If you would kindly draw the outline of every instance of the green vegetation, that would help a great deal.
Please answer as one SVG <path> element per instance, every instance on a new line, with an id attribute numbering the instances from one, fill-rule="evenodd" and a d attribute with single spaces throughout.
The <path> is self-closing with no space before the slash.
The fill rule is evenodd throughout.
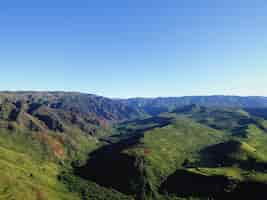
<path id="1" fill-rule="evenodd" d="M 251 103 L 256 102 L 264 107 L 265 99 L 246 99 L 234 97 L 201 97 L 117 100 L 113 100 L 98 96 L 77 93 L 49 92 L 40 93 L 28 92 L 20 93 L 0 93 L 0 200 L 4 199 L 17 200 L 23 199 L 32 200 L 152 200 L 192 200 L 259 199 L 267 193 L 267 122 L 264 118 L 266 109 L 252 108 Z M 243 105 L 251 105 L 243 109 Z"/>
<path id="2" fill-rule="evenodd" d="M 150 186 L 155 195 L 157 196 L 157 191 L 160 185 L 163 180 L 177 169 L 182 166 L 189 158 L 192 162 L 198 158 L 198 151 L 202 148 L 208 145 L 215 144 L 221 141 L 225 140 L 223 133 L 219 131 L 206 127 L 200 124 L 196 123 L 191 120 L 182 118 L 176 119 L 170 124 L 161 128 L 158 128 L 145 132 L 144 137 L 135 145 L 123 151 L 124 153 L 138 157 L 144 158 L 146 177 L 149 181 Z"/>
<path id="3" fill-rule="evenodd" d="M 24 138 L 20 135 L 16 134 L 16 140 L 14 135 L 9 136 L 10 133 L 6 133 L 0 132 L 0 168 L 1 172 L 0 183 L 0 200 L 15 199 L 21 199 L 22 197 L 28 200 L 40 200 L 57 199 L 72 200 L 79 199 L 77 194 L 69 192 L 64 185 L 57 180 L 57 176 L 60 172 L 60 166 L 51 161 L 44 159 L 45 155 L 41 156 L 41 150 L 37 144 L 32 144 L 36 141 Z"/>
<path id="4" fill-rule="evenodd" d="M 147 163 L 152 169 L 156 174 L 155 176 L 159 178 L 167 175 L 178 167 L 182 165 L 187 158 L 196 156 L 196 152 L 206 145 L 218 143 L 218 142 L 223 140 L 223 134 L 220 132 L 203 126 L 190 120 L 186 119 L 177 119 L 175 122 L 167 126 L 160 128 L 154 129 L 145 133 L 144 138 L 140 140 L 139 144 L 124 151 L 130 154 L 140 155 L 144 156 Z M 185 137 L 188 140 L 184 140 Z"/>
<path id="5" fill-rule="evenodd" d="M 164 194 L 172 191 L 161 189 L 167 180 L 175 174 L 177 170 L 189 169 L 191 179 L 197 174 L 205 171 L 205 176 L 211 177 L 218 176 L 219 180 L 215 177 L 215 182 L 211 182 L 211 185 L 221 180 L 228 179 L 240 182 L 239 186 L 243 188 L 243 183 L 251 184 L 255 181 L 257 184 L 265 182 L 266 157 L 264 153 L 266 148 L 264 145 L 266 136 L 264 127 L 266 123 L 264 120 L 252 117 L 247 113 L 239 109 L 210 109 L 194 106 L 185 109 L 187 113 L 172 114 L 164 113 L 157 117 L 123 123 L 117 126 L 122 135 L 129 134 L 126 139 L 119 143 L 119 147 L 116 151 L 116 143 L 111 145 L 112 152 L 106 152 L 106 154 L 93 154 L 98 159 L 95 163 L 89 159 L 86 170 L 88 171 L 93 170 L 94 176 L 84 176 L 106 186 L 114 187 L 122 192 L 130 193 L 138 199 L 155 199 L 178 198 L 189 199 L 207 199 L 212 197 L 208 195 L 210 191 L 203 187 L 203 191 L 207 190 L 204 196 L 193 190 L 187 194 L 177 193 L 168 195 Z M 120 185 L 116 185 L 111 181 L 103 181 L 100 177 L 104 170 L 110 171 L 106 174 L 118 183 L 121 169 L 128 169 L 127 174 L 135 174 L 136 180 L 134 178 L 121 180 L 124 183 L 129 183 L 128 190 L 133 185 L 135 186 L 129 191 Z M 101 168 L 95 171 L 88 166 L 93 165 L 110 166 L 109 170 Z M 223 185 L 218 185 L 222 191 L 233 186 L 226 181 Z M 212 120 L 212 124 L 205 122 L 208 117 Z M 131 163 L 132 168 L 126 167 L 126 163 Z M 111 157 L 117 159 L 100 159 L 104 157 Z M 203 181 L 198 184 L 205 184 L 206 179 L 199 179 Z M 114 160 L 118 163 L 112 168 Z M 177 181 L 182 177 L 174 176 Z M 239 132 L 237 135 L 237 128 Z"/>

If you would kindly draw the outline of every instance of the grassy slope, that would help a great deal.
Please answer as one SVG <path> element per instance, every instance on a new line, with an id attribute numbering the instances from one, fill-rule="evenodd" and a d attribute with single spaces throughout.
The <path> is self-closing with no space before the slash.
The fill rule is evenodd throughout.
<path id="1" fill-rule="evenodd" d="M 35 138 L 36 135 L 30 133 L 10 132 L 1 128 L 0 133 L 0 169 L 1 173 L 0 182 L 0 199 L 10 199 L 19 200 L 23 198 L 29 200 L 44 200 L 49 199 L 56 200 L 67 199 L 72 200 L 79 199 L 79 195 L 68 191 L 64 184 L 58 181 L 57 177 L 63 167 L 56 163 L 57 158 L 53 155 L 49 145 L 44 143 L 44 141 L 40 141 Z M 95 144 L 91 141 L 92 148 Z M 50 135 L 52 139 L 54 137 Z"/>
<path id="2" fill-rule="evenodd" d="M 182 165 L 186 159 L 198 159 L 198 151 L 202 148 L 208 145 L 215 144 L 225 140 L 227 140 L 222 132 L 212 129 L 188 119 L 183 118 L 179 118 L 170 124 L 164 127 L 160 128 L 156 128 L 152 130 L 145 132 L 144 137 L 139 143 L 132 147 L 125 150 L 123 152 L 129 155 L 133 155 L 144 159 L 145 167 L 145 174 L 146 178 L 149 182 L 150 188 L 151 186 L 152 193 L 157 193 L 157 190 L 163 180 L 169 175 L 174 172 L 177 168 L 182 167 Z M 156 197 L 148 194 L 147 199 L 151 198 L 152 199 Z"/>
<path id="3" fill-rule="evenodd" d="M 38 200 L 53 199 L 72 200 L 79 199 L 77 194 L 72 193 L 68 192 L 64 185 L 57 180 L 57 175 L 59 172 L 59 167 L 51 162 L 44 162 L 40 164 L 39 162 L 33 161 L 31 157 L 25 154 L 20 153 L 1 147 L 0 150 L 0 170 L 5 173 L 1 174 L 0 183 L 1 186 L 0 191 L 0 199 L 6 200 L 7 199 L 19 199 L 23 198 L 29 200 Z"/>
<path id="4" fill-rule="evenodd" d="M 186 169 L 189 171 L 197 174 L 201 174 L 207 176 L 215 176 L 213 175 L 219 176 L 223 176 L 228 177 L 235 180 L 242 181 L 249 181 L 260 182 L 265 183 L 267 179 L 267 174 L 262 172 L 253 172 L 245 170 L 235 167 L 221 167 L 219 168 L 198 168 Z"/>
<path id="5" fill-rule="evenodd" d="M 223 167 L 225 166 L 211 168 L 197 167 L 189 170 L 195 173 L 205 173 L 206 176 L 213 176 L 215 175 L 228 177 L 242 182 L 243 181 L 266 182 L 267 178 L 265 172 L 259 171 L 253 171 L 239 168 L 237 163 L 240 161 L 246 163 L 252 158 L 258 163 L 264 163 L 267 159 L 266 155 L 267 149 L 266 145 L 267 141 L 267 135 L 262 127 L 266 127 L 266 121 L 261 120 L 254 123 L 247 124 L 243 127 L 238 124 L 233 125 L 242 128 L 242 134 L 239 136 L 232 136 L 228 133 L 232 129 L 222 129 L 221 131 L 209 128 L 204 124 L 197 123 L 192 120 L 181 117 L 178 117 L 178 119 L 172 123 L 166 126 L 160 128 L 156 128 L 145 132 L 144 136 L 139 143 L 123 151 L 124 153 L 144 159 L 145 167 L 145 175 L 150 184 L 153 192 L 157 193 L 157 189 L 162 182 L 172 173 L 176 170 L 184 167 L 183 164 L 186 161 L 191 163 L 198 162 L 201 158 L 200 151 L 209 146 L 233 139 L 241 142 L 239 150 L 228 155 L 234 162 L 233 166 Z M 242 117 L 247 118 L 246 113 L 239 111 L 236 113 L 230 113 L 228 117 L 226 114 L 226 124 L 220 127 L 227 127 L 227 122 L 231 121 L 231 118 L 235 117 L 237 122 Z M 153 200 L 153 195 L 149 197 Z M 218 114 L 222 116 L 223 112 Z M 164 196 L 163 199 L 168 197 Z"/>
<path id="6" fill-rule="evenodd" d="M 146 157 L 148 162 L 151 163 L 151 166 L 155 166 L 154 170 L 158 172 L 161 177 L 178 167 L 182 165 L 185 159 L 194 157 L 199 150 L 205 146 L 217 143 L 223 140 L 223 135 L 222 133 L 193 122 L 189 120 L 183 119 L 178 119 L 175 123 L 160 129 L 157 129 L 146 134 L 143 140 L 145 147 L 151 151 Z"/>
<path id="7" fill-rule="evenodd" d="M 226 147 L 228 153 L 224 154 L 222 149 L 220 150 L 219 155 L 213 155 L 219 157 L 223 155 L 224 157 L 221 158 L 222 161 L 227 158 L 232 160 L 234 162 L 228 166 L 224 166 L 224 164 L 212 167 L 213 168 L 207 167 L 196 166 L 192 168 L 185 169 L 189 172 L 193 174 L 200 174 L 209 177 L 220 176 L 229 178 L 230 180 L 234 180 L 241 183 L 245 183 L 249 182 L 253 184 L 255 183 L 264 185 L 267 181 L 266 170 L 265 172 L 264 167 L 247 169 L 246 168 L 242 169 L 242 166 L 239 165 L 239 162 L 249 166 L 249 163 L 252 159 L 255 167 L 257 164 L 266 166 L 267 156 L 267 149 L 266 145 L 267 141 L 267 136 L 265 128 L 266 126 L 266 121 L 259 119 L 257 121 L 241 126 L 237 124 L 234 126 L 239 126 L 241 134 L 237 136 L 233 135 L 234 136 L 229 135 L 229 131 L 232 129 L 227 129 L 221 130 L 227 132 L 225 139 L 228 141 L 232 139 L 239 141 L 240 145 L 232 152 L 228 152 L 229 148 L 227 146 L 228 142 L 224 143 L 226 144 L 225 149 Z M 191 139 L 186 138 L 181 145 L 183 146 L 187 144 Z M 192 151 L 196 150 L 195 149 L 195 145 L 199 142 L 195 143 L 191 143 Z M 231 117 L 226 117 L 227 121 L 231 120 Z M 189 199 L 193 197 L 189 196 L 184 199 Z M 224 126 L 227 127 L 227 122 Z M 179 177 L 177 177 L 178 182 Z M 211 118 L 214 116 L 210 116 Z M 198 199 L 197 197 L 194 198 Z"/>
<path id="8" fill-rule="evenodd" d="M 247 127 L 246 132 L 246 137 L 242 139 L 244 141 L 254 148 L 259 152 L 265 156 L 267 160 L 267 136 L 266 132 L 265 132 L 254 125 L 251 125 Z M 264 121 L 263 123 L 265 126 L 266 122 L 266 121 Z"/>
<path id="9" fill-rule="evenodd" d="M 0 173 L 0 200 L 49 200 L 123 200 L 132 200 L 132 198 L 111 189 L 102 187 L 92 182 L 83 180 L 73 175 L 70 166 L 71 161 L 77 160 L 82 161 L 86 158 L 87 153 L 99 147 L 97 140 L 91 137 L 87 137 L 73 129 L 73 132 L 63 136 L 52 132 L 42 133 L 17 131 L 17 132 L 0 129 Z M 59 147 L 53 145 L 60 141 L 65 155 L 60 156 L 55 152 L 54 147 Z"/>
<path id="10" fill-rule="evenodd" d="M 34 152 L 34 149 L 31 149 L 33 152 L 29 154 L 30 148 L 26 149 L 26 146 L 29 142 L 23 144 L 24 145 L 19 147 L 20 143 L 13 142 L 15 148 L 12 147 L 11 140 L 9 140 L 7 135 L 1 133 L 0 160 L 0 168 L 1 172 L 0 185 L 0 199 L 6 200 L 7 199 L 13 199 L 15 200 L 23 198 L 29 200 L 61 199 L 72 200 L 78 199 L 78 195 L 73 193 L 68 192 L 64 185 L 57 180 L 57 174 L 59 174 L 59 168 L 56 164 L 51 161 L 46 161 L 40 162 L 40 160 L 36 159 L 38 155 L 38 152 Z M 22 150 L 25 149 L 25 153 L 18 152 L 18 149 Z"/>

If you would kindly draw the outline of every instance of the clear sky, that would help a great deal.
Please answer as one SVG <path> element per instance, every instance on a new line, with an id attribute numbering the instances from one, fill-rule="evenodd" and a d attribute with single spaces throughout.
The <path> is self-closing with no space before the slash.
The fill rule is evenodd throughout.
<path id="1" fill-rule="evenodd" d="M 55 90 L 78 91 L 97 94 L 112 97 L 129 97 L 142 96 L 146 97 L 225 94 L 246 95 L 267 95 L 267 0 L 115 0 L 47 0 L 43 1 L 33 0 L 9 0 L 0 2 L 0 90 Z"/>

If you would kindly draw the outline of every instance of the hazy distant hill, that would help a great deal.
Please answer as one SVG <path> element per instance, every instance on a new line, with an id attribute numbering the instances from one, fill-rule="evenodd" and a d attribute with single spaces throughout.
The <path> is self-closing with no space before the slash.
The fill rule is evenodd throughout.
<path id="1" fill-rule="evenodd" d="M 223 107 L 256 108 L 267 108 L 267 97 L 250 97 L 228 96 L 189 96 L 185 97 L 177 97 L 155 98 L 136 98 L 124 100 L 121 100 L 121 102 L 128 106 L 141 109 L 151 114 L 157 114 L 164 111 L 169 111 L 177 107 L 181 107 L 194 104 L 203 106 L 208 107 Z"/>

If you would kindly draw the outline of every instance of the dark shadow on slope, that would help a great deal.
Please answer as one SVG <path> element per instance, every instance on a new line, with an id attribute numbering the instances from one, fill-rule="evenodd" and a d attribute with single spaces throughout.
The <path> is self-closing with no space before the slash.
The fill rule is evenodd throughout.
<path id="1" fill-rule="evenodd" d="M 127 194 L 140 194 L 142 190 L 146 187 L 143 177 L 143 159 L 127 155 L 121 152 L 124 149 L 137 143 L 142 136 L 140 133 L 139 135 L 115 144 L 111 144 L 104 147 L 90 154 L 90 158 L 87 162 L 85 166 L 79 167 L 75 169 L 75 173 L 81 177 L 95 182 L 103 186 L 110 188 L 110 187 Z"/>
<path id="2" fill-rule="evenodd" d="M 267 120 L 267 108 L 245 108 L 244 110 L 250 114 L 258 117 L 265 118 L 263 119 Z"/>
<path id="3" fill-rule="evenodd" d="M 116 143 L 116 142 L 131 138 L 133 136 L 140 134 L 142 135 L 143 133 L 152 129 L 159 128 L 166 126 L 172 122 L 173 118 L 163 117 L 151 117 L 153 118 L 149 118 L 140 120 L 134 120 L 121 123 L 116 127 L 118 133 L 108 137 L 104 137 L 99 140 L 109 143 Z M 134 128 L 132 127 L 130 126 L 134 126 Z"/>
<path id="4" fill-rule="evenodd" d="M 145 193 L 151 189 L 146 179 L 144 168 L 145 163 L 143 157 L 139 157 L 131 156 L 122 152 L 124 150 L 139 143 L 141 138 L 143 138 L 145 132 L 151 129 L 165 126 L 169 123 L 169 119 L 160 119 L 158 118 L 153 120 L 160 123 L 149 128 L 140 129 L 134 133 L 131 133 L 131 136 L 116 143 L 111 142 L 107 145 L 97 150 L 89 155 L 89 159 L 85 166 L 75 168 L 75 173 L 81 177 L 87 179 L 91 180 L 103 186 L 113 188 L 121 192 L 128 194 L 137 195 L 138 199 L 144 199 Z M 145 119 L 144 123 L 148 122 Z"/>
<path id="5" fill-rule="evenodd" d="M 267 163 L 262 160 L 261 158 L 262 158 L 261 154 L 247 144 L 235 140 L 231 140 L 226 142 L 210 146 L 204 149 L 200 152 L 201 158 L 200 162 L 196 164 L 196 166 L 201 167 L 226 167 L 237 166 L 240 168 L 247 170 L 253 170 L 257 171 L 264 172 L 267 170 Z"/>
<path id="6" fill-rule="evenodd" d="M 157 116 L 158 117 L 155 117 L 138 120 L 127 121 L 120 124 L 120 126 L 124 126 L 127 127 L 127 125 L 134 125 L 141 128 L 140 129 L 142 132 L 142 127 L 147 126 L 148 126 L 149 129 L 160 127 L 166 126 L 167 125 L 171 122 L 172 118 L 165 117 L 161 117 Z"/>
<path id="7" fill-rule="evenodd" d="M 167 179 L 162 185 L 160 190 L 164 193 L 165 192 L 172 194 L 175 194 L 180 197 L 188 197 L 192 196 L 199 197 L 213 197 L 224 193 L 224 189 L 227 188 L 228 185 L 233 184 L 227 177 L 219 176 L 210 176 L 210 177 L 199 174 L 194 173 L 184 170 L 177 170 L 176 172 L 167 178 Z"/>
<path id="8" fill-rule="evenodd" d="M 169 176 L 165 182 L 161 186 L 160 191 L 163 193 L 174 194 L 180 197 L 200 197 L 209 199 L 220 200 L 235 200 L 239 199 L 246 200 L 260 200 L 264 199 L 267 194 L 267 184 L 263 183 L 251 182 L 240 182 L 229 178 L 224 176 L 208 176 L 183 170 L 177 170 L 173 175 Z"/>

